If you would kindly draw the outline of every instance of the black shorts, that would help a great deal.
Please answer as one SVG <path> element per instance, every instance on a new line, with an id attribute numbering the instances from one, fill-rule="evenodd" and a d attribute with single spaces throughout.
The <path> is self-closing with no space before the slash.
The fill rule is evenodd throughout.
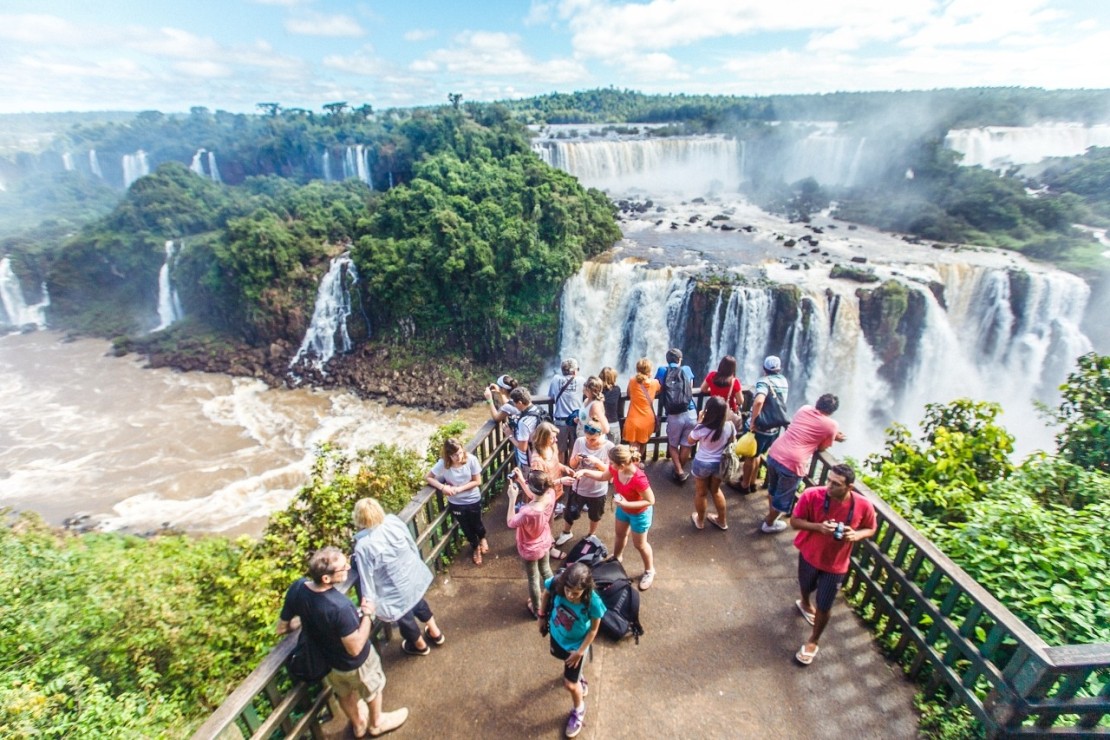
<path id="1" fill-rule="evenodd" d="M 581 679 L 586 661 L 589 656 L 589 648 L 584 655 L 576 667 L 572 668 L 566 665 L 565 660 L 572 654 L 558 644 L 553 636 L 550 636 L 550 653 L 555 657 L 563 661 L 564 670 L 563 675 L 565 680 L 570 683 L 576 683 Z"/>
<path id="2" fill-rule="evenodd" d="M 588 517 L 591 522 L 597 522 L 601 520 L 606 504 L 606 499 L 604 495 L 597 497 L 589 497 L 581 496 L 571 491 L 567 497 L 563 515 L 564 522 L 572 523 L 579 518 L 583 510 L 587 512 Z"/>
<path id="3" fill-rule="evenodd" d="M 835 574 L 820 570 L 809 563 L 799 553 L 798 570 L 798 579 L 801 590 L 806 593 L 816 592 L 815 604 L 816 608 L 822 611 L 831 611 L 836 595 L 842 584 L 846 574 Z"/>

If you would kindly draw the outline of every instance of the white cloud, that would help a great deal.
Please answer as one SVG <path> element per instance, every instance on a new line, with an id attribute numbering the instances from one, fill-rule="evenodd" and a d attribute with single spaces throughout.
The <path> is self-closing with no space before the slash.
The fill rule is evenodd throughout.
<path id="1" fill-rule="evenodd" d="M 83 46 L 96 45 L 108 40 L 101 35 L 104 29 L 99 29 L 95 32 L 88 28 L 80 26 L 57 16 L 42 14 L 0 14 L 0 39 L 8 41 L 39 46 Z"/>
<path id="2" fill-rule="evenodd" d="M 388 70 L 390 66 L 385 60 L 375 54 L 371 46 L 367 45 L 351 55 L 329 55 L 324 57 L 322 64 L 326 67 L 339 71 L 358 75 L 377 76 Z"/>
<path id="3" fill-rule="evenodd" d="M 285 29 L 293 34 L 328 37 L 359 37 L 366 34 L 357 21 L 349 16 L 340 14 L 332 15 L 325 15 L 312 13 L 286 19 L 284 23 Z"/>
<path id="4" fill-rule="evenodd" d="M 187 76 L 204 79 L 222 78 L 231 77 L 235 71 L 228 65 L 213 61 L 199 60 L 188 60 L 174 63 L 172 68 Z"/>
<path id="5" fill-rule="evenodd" d="M 94 78 L 116 80 L 147 80 L 154 75 L 132 59 L 118 58 L 89 63 L 80 63 L 36 55 L 29 55 L 19 58 L 18 65 L 25 71 L 32 71 L 59 78 Z"/>
<path id="6" fill-rule="evenodd" d="M 434 38 L 437 34 L 436 30 L 428 29 L 413 29 L 406 32 L 403 37 L 406 41 L 413 42 L 420 42 Z"/>
<path id="7" fill-rule="evenodd" d="M 544 61 L 535 60 L 521 48 L 519 36 L 500 32 L 468 31 L 455 37 L 452 46 L 431 52 L 423 58 L 414 61 L 409 67 L 415 71 L 433 71 L 441 68 L 449 74 L 485 77 L 518 77 L 548 83 L 573 83 L 587 77 L 587 70 L 576 60 L 563 58 Z"/>

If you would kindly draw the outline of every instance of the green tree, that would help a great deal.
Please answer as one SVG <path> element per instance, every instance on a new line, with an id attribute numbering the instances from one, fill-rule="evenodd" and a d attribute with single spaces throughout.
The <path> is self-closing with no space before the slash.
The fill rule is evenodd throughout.
<path id="1" fill-rule="evenodd" d="M 1094 469 L 1110 474 L 1110 357 L 1091 352 L 1079 358 L 1077 368 L 1060 388 L 1062 400 L 1054 415 L 1055 421 L 1063 426 L 1056 438 L 1059 451 L 1064 458 L 1081 467 Z"/>

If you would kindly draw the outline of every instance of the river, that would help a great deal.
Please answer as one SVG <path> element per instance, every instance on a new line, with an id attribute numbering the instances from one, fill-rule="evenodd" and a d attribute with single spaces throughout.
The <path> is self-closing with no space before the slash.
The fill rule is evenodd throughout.
<path id="1" fill-rule="evenodd" d="M 91 338 L 64 342 L 60 334 L 42 331 L 0 338 L 0 506 L 37 511 L 53 524 L 84 513 L 104 529 L 143 532 L 167 525 L 189 531 L 256 534 L 262 530 L 268 514 L 285 506 L 306 479 L 318 445 L 328 441 L 345 450 L 364 449 L 383 441 L 422 451 L 437 426 L 462 417 L 473 429 L 485 419 L 483 408 L 440 413 L 381 404 L 339 391 L 271 389 L 260 381 L 215 374 L 144 368 L 141 358 L 109 356 L 109 343 Z"/>

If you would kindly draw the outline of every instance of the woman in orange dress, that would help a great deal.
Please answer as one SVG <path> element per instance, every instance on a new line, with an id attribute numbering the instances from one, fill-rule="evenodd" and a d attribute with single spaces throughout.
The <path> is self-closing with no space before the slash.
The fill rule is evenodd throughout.
<path id="1" fill-rule="evenodd" d="M 652 375 L 652 363 L 646 358 L 641 358 L 636 365 L 637 374 L 629 382 L 627 388 L 629 406 L 622 430 L 622 438 L 625 443 L 638 445 L 642 459 L 646 459 L 646 444 L 654 432 L 656 424 L 656 418 L 653 406 L 655 398 L 660 390 L 660 383 Z"/>

